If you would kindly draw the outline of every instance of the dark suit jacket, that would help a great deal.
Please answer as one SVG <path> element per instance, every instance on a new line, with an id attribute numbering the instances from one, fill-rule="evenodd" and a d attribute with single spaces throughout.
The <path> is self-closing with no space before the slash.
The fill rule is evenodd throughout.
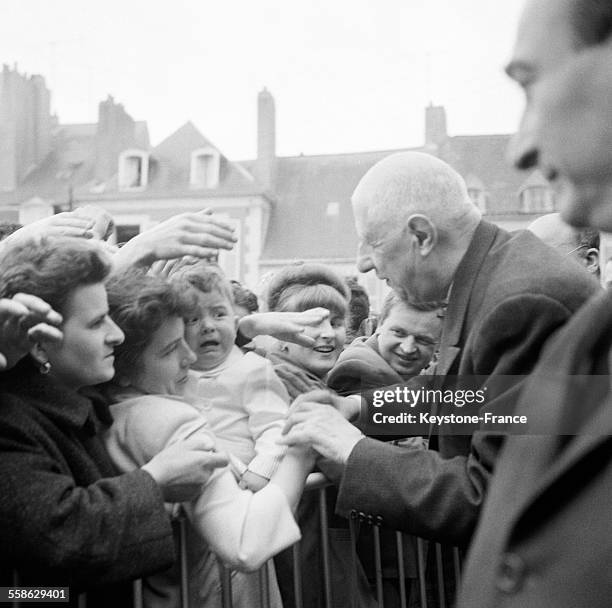
<path id="1" fill-rule="evenodd" d="M 515 406 L 520 383 L 515 384 L 514 390 L 499 390 L 494 383 L 497 375 L 529 374 L 534 367 L 545 341 L 599 288 L 595 280 L 572 260 L 561 256 L 526 230 L 511 234 L 483 220 L 476 231 L 469 247 L 456 272 L 444 323 L 437 373 L 444 388 L 451 386 L 445 375 L 482 375 L 490 389 L 484 407 L 493 411 L 507 411 Z M 365 438 L 356 445 L 350 456 L 341 481 L 336 510 L 346 516 L 353 510 L 382 519 L 384 524 L 417 535 L 450 544 L 467 545 L 472 535 L 503 438 L 500 434 L 479 430 L 471 436 L 440 435 L 438 451 L 415 451 L 398 448 Z"/>
<path id="2" fill-rule="evenodd" d="M 0 561 L 4 570 L 17 569 L 21 585 L 50 585 L 71 587 L 71 605 L 76 605 L 78 592 L 91 591 L 88 606 L 129 606 L 130 585 L 115 585 L 169 566 L 174 558 L 172 531 L 159 488 L 147 473 L 140 470 L 118 476 L 98 435 L 99 424 L 89 400 L 54 384 L 50 378 L 22 370 L 29 365 L 26 360 L 15 370 L 0 374 L 0 544 L 2 551 Z"/>
<path id="3" fill-rule="evenodd" d="M 606 293 L 588 303 L 548 346 L 539 365 L 525 387 L 518 408 L 530 417 L 530 430 L 548 435 L 510 437 L 500 455 L 499 462 L 468 559 L 460 603 L 465 608 L 496 608 L 500 606 L 522 608 L 608 608 L 612 603 L 612 403 L 609 360 L 612 341 L 612 294 Z"/>

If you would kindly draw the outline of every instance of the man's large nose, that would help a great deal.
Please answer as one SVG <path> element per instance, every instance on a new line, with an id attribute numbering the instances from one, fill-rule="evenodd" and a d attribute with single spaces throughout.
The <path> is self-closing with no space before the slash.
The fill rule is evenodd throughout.
<path id="1" fill-rule="evenodd" d="M 402 340 L 400 344 L 400 349 L 406 354 L 414 353 L 417 349 L 416 342 L 414 336 L 409 335 Z"/>
<path id="2" fill-rule="evenodd" d="M 369 248 L 362 244 L 363 245 L 359 245 L 357 255 L 357 268 L 359 272 L 364 273 L 368 272 L 375 268 L 372 258 L 371 259 Z"/>
<path id="3" fill-rule="evenodd" d="M 512 138 L 508 147 L 507 154 L 509 162 L 515 166 L 518 170 L 526 170 L 531 169 L 537 166 L 539 159 L 539 154 L 536 135 L 535 122 L 532 114 L 525 114 L 522 119 L 518 131 Z"/>

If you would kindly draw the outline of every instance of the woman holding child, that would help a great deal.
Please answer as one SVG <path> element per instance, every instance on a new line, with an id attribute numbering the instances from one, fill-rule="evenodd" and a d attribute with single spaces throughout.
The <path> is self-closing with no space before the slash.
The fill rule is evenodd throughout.
<path id="1" fill-rule="evenodd" d="M 140 466 L 166 447 L 189 436 L 197 436 L 208 442 L 210 451 L 218 446 L 206 416 L 209 410 L 197 404 L 197 396 L 193 397 L 192 405 L 182 398 L 189 383 L 189 367 L 201 359 L 209 366 L 216 367 L 227 360 L 226 351 L 233 352 L 234 322 L 231 306 L 226 309 L 222 298 L 209 302 L 214 317 L 227 327 L 208 332 L 197 356 L 185 341 L 185 320 L 198 327 L 202 316 L 211 312 L 198 307 L 198 295 L 167 283 L 157 277 L 132 272 L 113 278 L 108 284 L 110 315 L 125 333 L 125 341 L 116 348 L 116 378 L 107 391 L 114 405 L 110 408 L 115 421 L 107 433 L 107 449 L 121 470 L 128 471 Z M 276 466 L 269 483 L 255 494 L 239 488 L 229 467 L 214 473 L 194 501 L 184 504 L 188 521 L 189 582 L 192 606 L 220 606 L 220 580 L 213 552 L 227 564 L 244 569 L 255 569 L 277 552 L 300 539 L 300 533 L 292 514 L 300 498 L 305 478 L 314 463 L 310 455 L 290 449 Z M 233 573 L 233 605 L 248 608 L 259 593 L 259 576 Z M 148 580 L 147 595 L 149 605 L 172 605 L 177 589 L 171 575 Z M 271 579 L 272 606 L 280 606 L 280 601 L 274 575 Z M 241 460 L 231 456 L 234 471 L 241 471 Z M 213 285 L 224 277 L 214 273 Z"/>

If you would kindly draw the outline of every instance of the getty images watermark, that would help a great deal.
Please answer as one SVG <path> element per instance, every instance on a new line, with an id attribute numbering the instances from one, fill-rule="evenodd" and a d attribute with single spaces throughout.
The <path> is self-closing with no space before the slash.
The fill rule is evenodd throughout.
<path id="1" fill-rule="evenodd" d="M 569 419 L 559 425 L 558 419 L 533 407 L 533 391 L 531 391 L 532 405 L 521 400 L 522 390 L 526 383 L 534 383 L 542 395 L 551 391 L 558 395 L 558 400 L 569 399 L 574 400 L 577 408 L 584 408 L 587 403 L 595 404 L 605 393 L 610 381 L 610 376 L 565 376 L 550 374 L 543 376 L 459 376 L 440 379 L 430 376 L 417 376 L 409 384 L 363 391 L 360 424 L 368 435 L 427 436 L 434 434 L 455 435 L 469 435 L 478 430 L 508 434 L 532 435 L 571 435 L 593 431 L 586 427 L 581 416 Z"/>

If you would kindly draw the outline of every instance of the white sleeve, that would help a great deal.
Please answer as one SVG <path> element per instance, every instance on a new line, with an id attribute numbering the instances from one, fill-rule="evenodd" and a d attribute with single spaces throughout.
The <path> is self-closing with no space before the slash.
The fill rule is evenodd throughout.
<path id="1" fill-rule="evenodd" d="M 248 465 L 248 470 L 270 480 L 286 451 L 285 447 L 278 444 L 277 440 L 281 437 L 288 411 L 289 397 L 283 384 L 277 376 L 271 363 L 267 360 L 253 353 L 244 356 L 251 359 L 251 363 L 255 364 L 249 371 L 245 384 L 244 399 L 244 406 L 249 416 L 248 421 L 249 430 L 254 443 L 255 455 Z"/>
<path id="2" fill-rule="evenodd" d="M 221 558 L 228 566 L 242 570 L 255 570 L 277 553 L 300 540 L 301 535 L 285 495 L 272 481 L 255 494 L 248 490 L 241 490 L 227 467 L 214 473 L 197 499 L 184 505 L 189 519 L 209 545 L 211 550 Z"/>

